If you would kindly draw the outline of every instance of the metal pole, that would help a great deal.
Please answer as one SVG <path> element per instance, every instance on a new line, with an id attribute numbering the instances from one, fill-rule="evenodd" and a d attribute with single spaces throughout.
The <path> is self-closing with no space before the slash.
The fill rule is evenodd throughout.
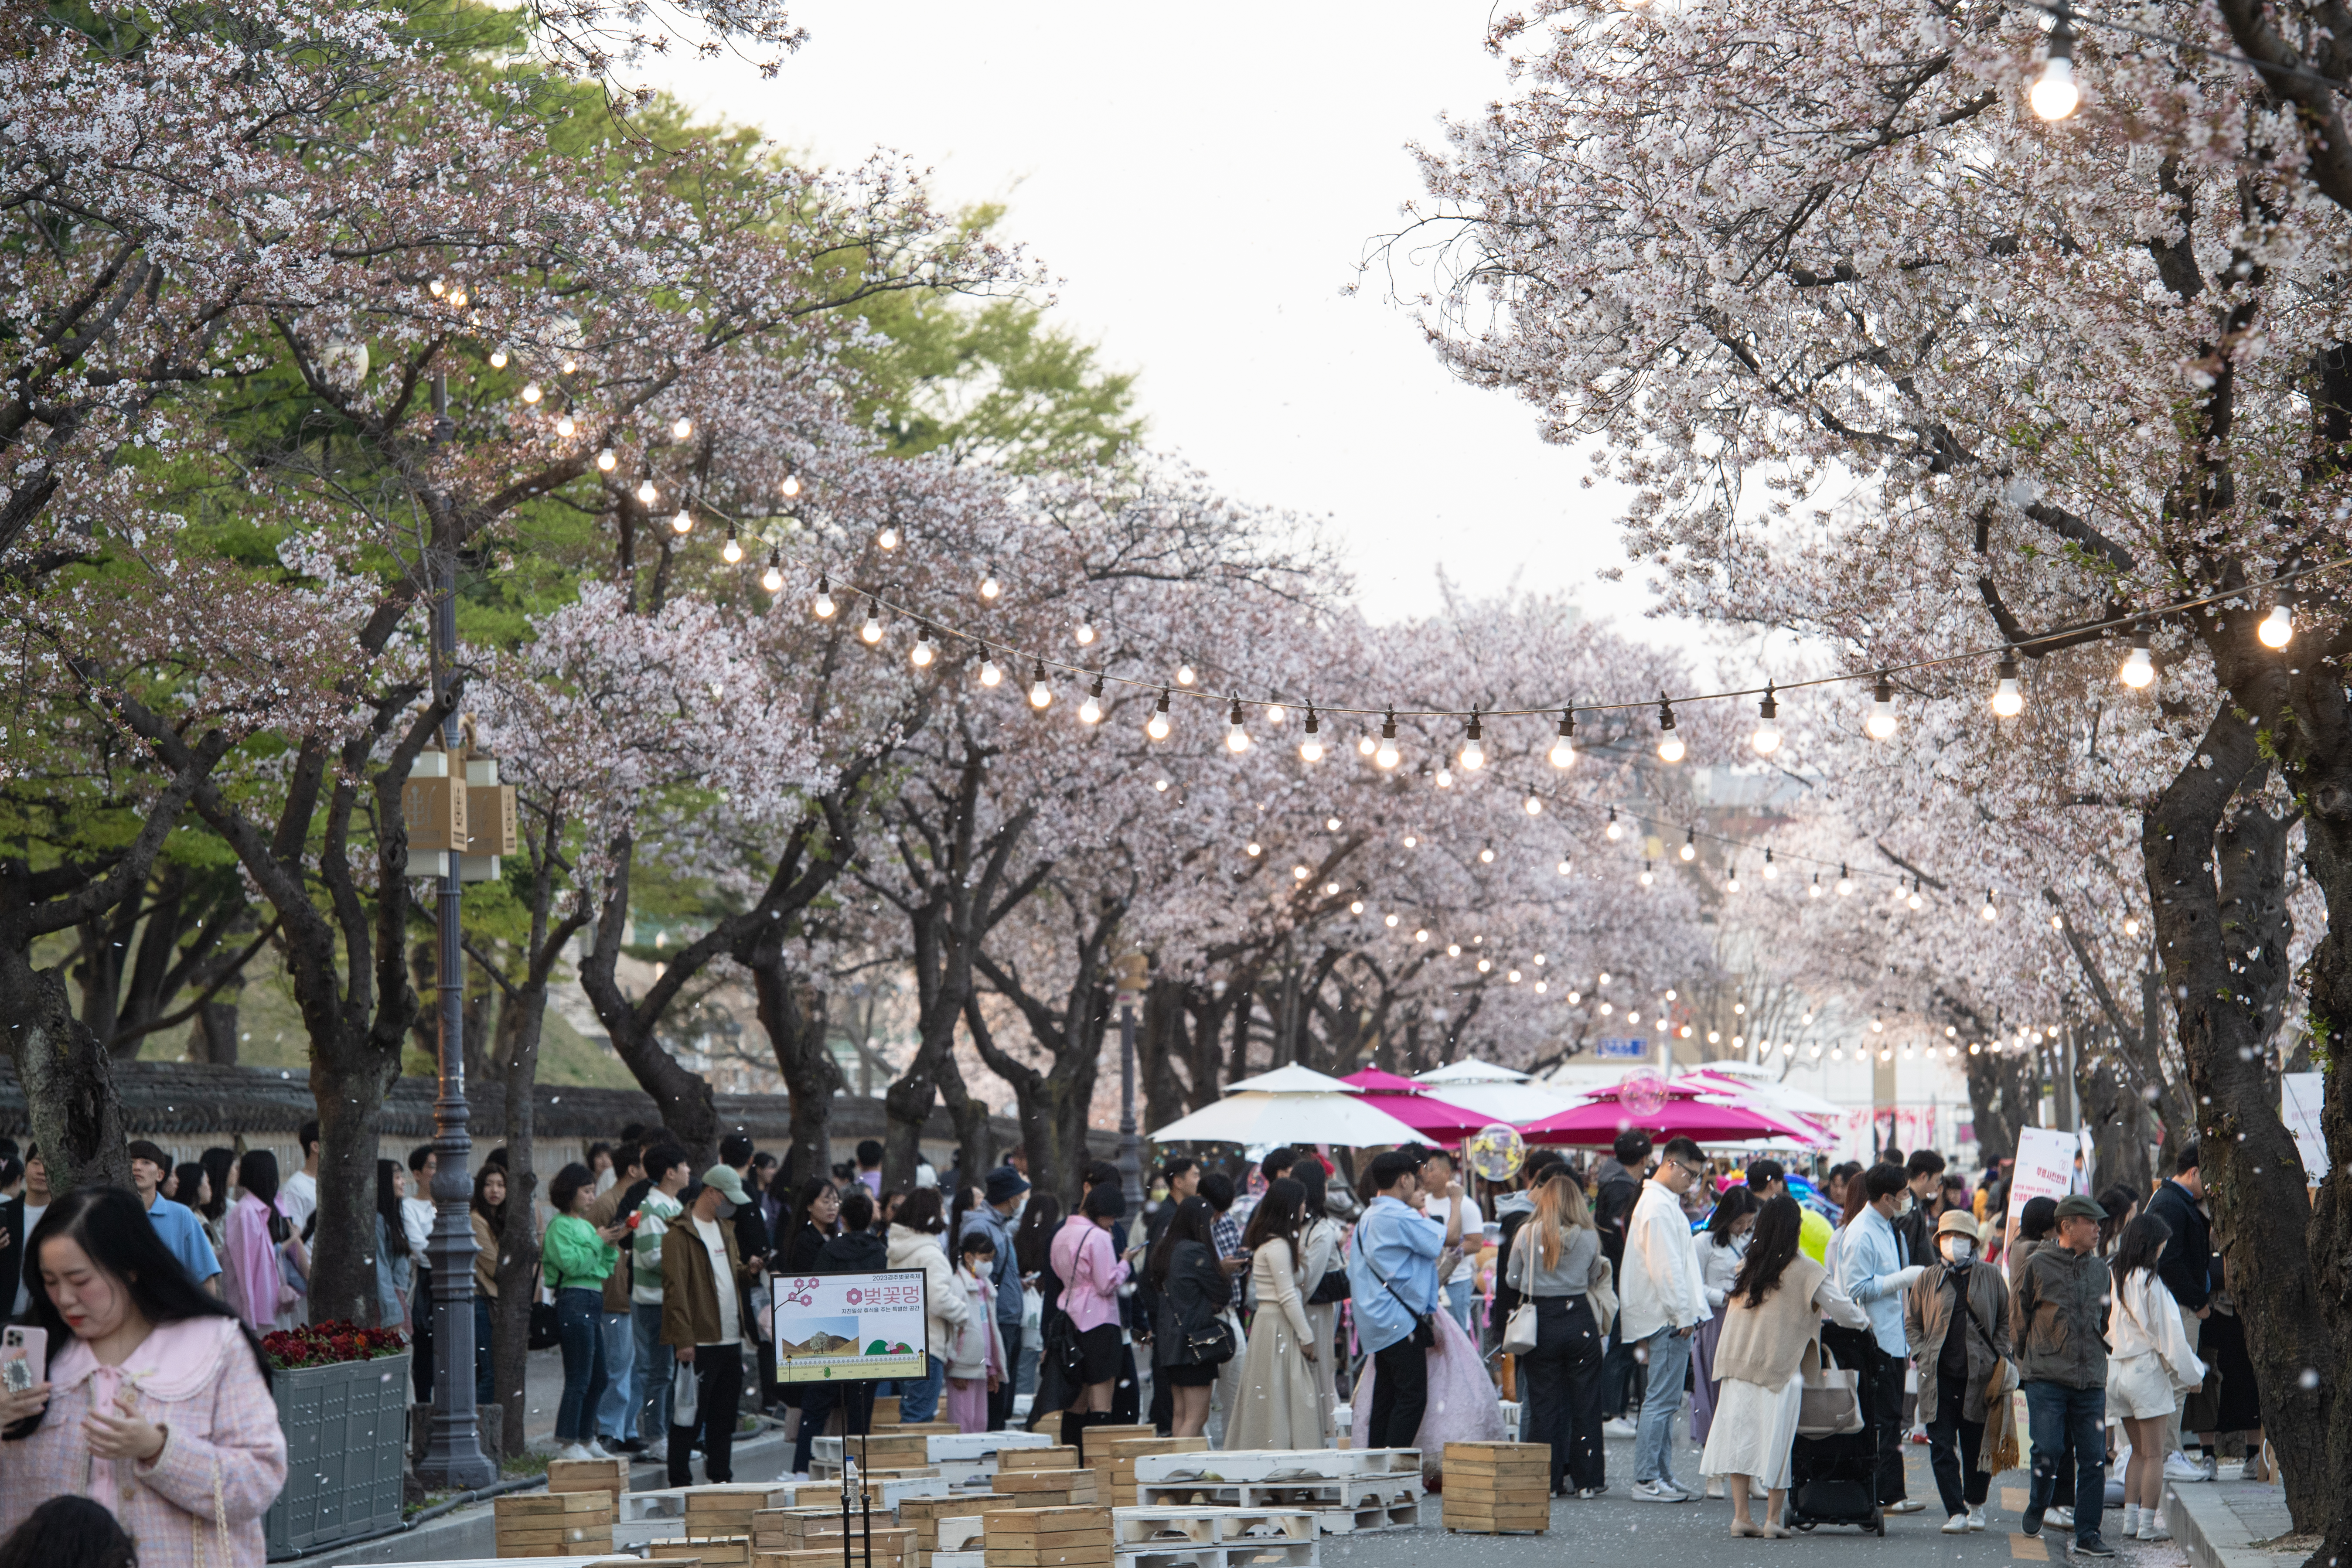
<path id="1" fill-rule="evenodd" d="M 1136 1106 L 1135 1019 L 1132 994 L 1122 992 L 1119 997 L 1122 1101 L 1118 1150 L 1116 1160 L 1129 1214 L 1139 1216 L 1144 1197 L 1140 1173 Z"/>
<path id="2" fill-rule="evenodd" d="M 497 1479 L 497 1466 L 481 1449 L 476 1399 L 473 1271 L 477 1254 L 467 1211 L 470 1195 L 468 1110 L 464 1093 L 460 848 L 448 849 L 438 889 L 439 992 L 438 1085 L 435 1106 L 435 1226 L 426 1249 L 431 1269 L 435 1360 L 432 1409 L 425 1454 L 416 1468 L 420 1482 L 433 1489 L 471 1489 Z M 454 549 L 445 548 L 439 564 L 434 629 L 443 681 L 451 680 L 455 649 L 456 557 Z M 435 418 L 429 444 L 436 447 L 453 437 L 444 374 L 436 374 L 431 389 Z M 444 742 L 449 760 L 452 789 L 466 787 L 457 754 L 462 729 L 454 710 L 445 721 Z"/>

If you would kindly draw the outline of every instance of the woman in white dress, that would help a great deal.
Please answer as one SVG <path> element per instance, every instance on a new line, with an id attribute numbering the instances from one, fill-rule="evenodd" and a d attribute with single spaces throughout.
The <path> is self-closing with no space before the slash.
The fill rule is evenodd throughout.
<path id="1" fill-rule="evenodd" d="M 1252 1281 L 1258 1306 L 1246 1342 L 1240 1408 L 1229 1414 L 1223 1447 L 1242 1450 L 1315 1448 L 1321 1446 L 1322 1434 L 1313 1363 L 1328 1350 L 1313 1342 L 1303 1300 L 1313 1285 L 1302 1282 L 1303 1254 L 1298 1238 L 1303 1221 L 1304 1188 L 1286 1175 L 1271 1182 L 1254 1213 L 1242 1244 L 1253 1256 Z"/>
<path id="2" fill-rule="evenodd" d="M 2169 1540 L 2162 1523 L 2163 1466 L 2169 1448 L 2165 1429 L 2182 1392 L 2201 1386 L 2207 1368 L 2189 1343 L 2177 1301 L 2155 1270 L 2171 1230 L 2160 1217 L 2142 1213 L 2122 1229 L 2110 1266 L 2115 1284 L 2107 1331 L 2110 1343 L 2105 1397 L 2107 1415 L 2121 1420 L 2130 1444 L 2130 1456 L 2125 1479 L 2125 1539 Z"/>
<path id="3" fill-rule="evenodd" d="M 1705 1476 L 1721 1479 L 1734 1510 L 1733 1536 L 1787 1538 L 1791 1532 L 1780 1522 L 1801 1400 L 1801 1368 L 1807 1348 L 1816 1341 L 1822 1318 L 1861 1331 L 1869 1328 L 1868 1315 L 1834 1283 L 1827 1269 L 1799 1254 L 1802 1214 L 1795 1201 L 1784 1194 L 1767 1200 L 1759 1212 L 1747 1258 L 1732 1284 L 1717 1343 L 1713 1367 L 1720 1392 L 1700 1467 Z M 1768 1488 L 1767 1516 L 1760 1525 L 1750 1517 L 1750 1487 L 1757 1479 Z"/>
<path id="4" fill-rule="evenodd" d="M 1300 1237 L 1300 1289 L 1309 1298 L 1328 1273 L 1345 1268 L 1341 1249 L 1342 1227 L 1328 1216 L 1327 1176 L 1318 1159 L 1307 1154 L 1294 1169 L 1305 1193 L 1305 1223 Z M 1339 1303 L 1336 1300 L 1317 1304 L 1309 1302 L 1304 1308 L 1309 1330 L 1308 1339 L 1318 1350 L 1310 1365 L 1316 1385 L 1320 1440 L 1310 1447 L 1330 1447 L 1335 1436 L 1336 1381 L 1335 1329 Z"/>

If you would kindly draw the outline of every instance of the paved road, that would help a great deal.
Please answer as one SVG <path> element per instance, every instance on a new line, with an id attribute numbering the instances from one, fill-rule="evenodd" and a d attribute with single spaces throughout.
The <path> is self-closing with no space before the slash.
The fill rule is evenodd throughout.
<path id="1" fill-rule="evenodd" d="M 2027 1479 L 2021 1470 L 1997 1478 L 1989 1500 L 1987 1531 L 1964 1536 L 1946 1536 L 1924 1446 L 1906 1449 L 1909 1491 L 1930 1504 L 1922 1513 L 1889 1517 L 1886 1538 L 1827 1525 L 1784 1542 L 1730 1537 L 1730 1503 L 1721 1499 L 1670 1506 L 1633 1501 L 1626 1492 L 1634 1464 L 1631 1440 L 1611 1439 L 1607 1458 L 1612 1493 L 1593 1500 L 1558 1500 L 1553 1504 L 1551 1531 L 1544 1536 L 1475 1536 L 1447 1533 L 1433 1528 L 1324 1541 L 1323 1558 L 1335 1568 L 1428 1568 L 1462 1562 L 1466 1550 L 1482 1568 L 1790 1568 L 1824 1563 L 1866 1568 L 1933 1563 L 1965 1568 L 1999 1568 L 2016 1561 L 2063 1563 L 2064 1533 L 2052 1530 L 2037 1540 L 2019 1533 Z M 2110 1515 L 2105 1533 L 2122 1553 L 2118 1568 L 2186 1568 L 2187 1557 L 2176 1542 L 2145 1543 L 2116 1542 L 2120 1521 Z M 1696 1449 L 1685 1448 L 1675 1458 L 1677 1479 L 1699 1486 Z M 1433 1524 L 1441 1505 L 1433 1496 L 1424 1509 Z"/>

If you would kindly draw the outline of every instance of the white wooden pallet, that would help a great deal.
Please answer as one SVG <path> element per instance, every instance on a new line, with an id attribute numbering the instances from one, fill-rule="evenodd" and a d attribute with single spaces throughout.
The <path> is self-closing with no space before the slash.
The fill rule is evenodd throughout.
<path id="1" fill-rule="evenodd" d="M 776 1507 L 838 1500 L 838 1486 L 832 1487 L 829 1500 L 806 1483 L 779 1482 L 745 1483 L 739 1482 L 699 1485 L 688 1488 L 667 1488 L 619 1493 L 618 1521 L 667 1519 L 683 1520 L 687 1492 L 784 1493 L 789 1500 Z"/>
<path id="2" fill-rule="evenodd" d="M 1171 1507 L 1114 1508 L 1112 1521 L 1115 1542 L 1119 1552 L 1180 1550 L 1187 1545 L 1219 1545 L 1314 1540 L 1318 1532 L 1315 1513 L 1305 1510 L 1263 1510 Z"/>
<path id="3" fill-rule="evenodd" d="M 1138 1456 L 1134 1466 L 1139 1485 L 1163 1481 L 1201 1480 L 1227 1485 L 1338 1480 L 1384 1475 L 1419 1476 L 1422 1463 L 1419 1449 L 1234 1450 Z"/>
<path id="4" fill-rule="evenodd" d="M 971 1515 L 942 1516 L 933 1521 L 938 1544 L 934 1552 L 956 1552 L 982 1551 L 983 1517 L 977 1513 Z"/>
<path id="5" fill-rule="evenodd" d="M 1118 1548 L 1115 1557 L 1119 1568 L 1319 1568 L 1319 1542 L 1310 1540 L 1276 1539 L 1214 1543 L 1160 1542 L 1140 1549 Z"/>
<path id="6" fill-rule="evenodd" d="M 1225 1483 L 1187 1480 L 1138 1484 L 1138 1507 L 1205 1507 L 1260 1510 L 1298 1509 L 1314 1510 L 1357 1510 L 1371 1506 L 1415 1505 L 1425 1493 L 1425 1484 L 1418 1475 L 1388 1474 L 1318 1481 L 1286 1480 L 1268 1483 Z"/>
<path id="7" fill-rule="evenodd" d="M 1055 1447 L 1055 1438 L 1046 1433 L 1006 1430 L 973 1433 L 937 1434 L 927 1436 L 927 1457 L 931 1463 L 989 1459 L 1008 1448 Z M 833 1439 L 837 1453 L 838 1439 Z"/>
<path id="8" fill-rule="evenodd" d="M 977 1550 L 953 1552 L 942 1551 L 934 1552 L 930 1558 L 931 1568 L 984 1568 L 985 1561 L 984 1552 Z"/>

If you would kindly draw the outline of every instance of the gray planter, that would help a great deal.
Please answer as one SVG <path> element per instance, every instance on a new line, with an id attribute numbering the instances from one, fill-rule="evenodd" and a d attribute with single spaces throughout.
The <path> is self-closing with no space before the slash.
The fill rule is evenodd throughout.
<path id="1" fill-rule="evenodd" d="M 266 1516 L 268 1554 L 272 1561 L 400 1524 L 402 1519 L 404 1446 L 411 1356 L 405 1352 L 395 1356 L 274 1373 L 273 1389 L 288 1448 L 289 1470 L 285 1489 Z"/>

